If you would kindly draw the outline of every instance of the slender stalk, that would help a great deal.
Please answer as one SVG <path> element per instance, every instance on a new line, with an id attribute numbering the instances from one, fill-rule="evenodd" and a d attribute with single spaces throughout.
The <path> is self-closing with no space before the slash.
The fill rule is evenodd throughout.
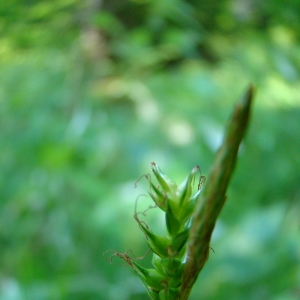
<path id="1" fill-rule="evenodd" d="M 183 281 L 180 293 L 179 299 L 183 300 L 187 299 L 196 280 L 208 257 L 210 240 L 217 219 L 226 199 L 226 190 L 235 166 L 239 146 L 244 136 L 249 120 L 250 110 L 253 97 L 253 86 L 250 86 L 242 100 L 237 104 L 227 126 L 223 142 L 216 156 L 215 161 L 209 174 L 207 182 L 204 187 L 194 211 L 193 219 L 188 239 L 188 249 L 186 262 L 183 275 Z"/>

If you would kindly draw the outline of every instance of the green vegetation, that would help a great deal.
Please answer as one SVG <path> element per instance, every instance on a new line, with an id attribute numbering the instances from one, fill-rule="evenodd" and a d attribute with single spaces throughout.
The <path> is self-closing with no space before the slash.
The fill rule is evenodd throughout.
<path id="1" fill-rule="evenodd" d="M 195 1 L 171 0 L 149 1 L 22 1 L 14 0 L 1 2 L 0 74 L 0 300 L 43 300 L 72 299 L 135 300 L 148 298 L 135 273 L 116 259 L 111 266 L 101 254 L 109 249 L 117 249 L 122 253 L 132 250 L 138 258 L 148 251 L 144 236 L 136 225 L 133 209 L 136 197 L 147 189 L 146 182 L 140 181 L 136 190 L 133 185 L 140 175 L 148 172 L 150 162 L 154 161 L 178 183 L 195 165 L 199 165 L 203 175 L 207 175 L 221 141 L 226 120 L 235 102 L 250 82 L 255 84 L 257 91 L 250 129 L 239 151 L 237 168 L 227 194 L 228 198 L 214 231 L 211 244 L 212 252 L 194 287 L 189 299 L 237 299 L 246 300 L 257 299 L 292 300 L 299 299 L 300 265 L 300 242 L 299 229 L 300 199 L 299 148 L 300 92 L 299 1 L 280 2 L 276 1 Z M 155 209 L 150 209 L 143 220 L 158 234 L 164 234 L 164 221 Z M 139 212 L 151 206 L 151 198 L 139 201 Z M 137 262 L 146 268 L 151 267 L 150 254 Z"/>
<path id="2" fill-rule="evenodd" d="M 249 121 L 251 106 L 253 99 L 253 87 L 251 86 L 244 97 L 236 106 L 232 116 L 228 123 L 222 144 L 217 154 L 209 175 L 207 184 L 201 194 L 205 178 L 201 173 L 199 166 L 195 166 L 183 183 L 179 186 L 161 171 L 157 164 L 152 162 L 152 170 L 159 184 L 157 187 L 151 180 L 151 174 L 144 175 L 150 183 L 149 195 L 155 203 L 143 212 L 137 212 L 137 202 L 141 195 L 137 198 L 134 217 L 146 238 L 149 249 L 146 254 L 151 250 L 153 254 L 152 263 L 155 269 L 148 269 L 141 266 L 134 261 L 136 257 L 130 257 L 127 252 L 123 254 L 117 251 L 107 260 L 112 264 L 112 257 L 117 256 L 125 261 L 136 273 L 143 283 L 151 299 L 156 300 L 183 300 L 187 299 L 198 276 L 208 258 L 209 246 L 211 238 L 217 219 L 226 199 L 226 191 L 233 172 L 238 151 Z M 146 215 L 147 210 L 157 207 L 165 212 L 165 223 L 167 236 L 155 234 L 145 222 L 139 219 L 138 214 Z M 193 196 L 193 187 L 196 175 L 200 170 L 199 182 L 195 193 Z"/>
<path id="3" fill-rule="evenodd" d="M 134 216 L 140 228 L 145 235 L 149 249 L 153 252 L 152 263 L 153 267 L 151 269 L 143 267 L 135 262 L 133 258 L 128 255 L 128 253 L 122 254 L 116 251 L 112 256 L 118 256 L 126 262 L 136 273 L 143 283 L 150 298 L 154 300 L 167 299 L 179 299 L 182 282 L 182 277 L 184 270 L 184 262 L 186 254 L 186 246 L 191 224 L 191 219 L 195 205 L 199 199 L 201 188 L 201 176 L 196 194 L 192 196 L 193 186 L 199 167 L 195 167 L 183 183 L 179 186 L 162 172 L 156 163 L 151 162 L 152 170 L 160 186 L 157 186 L 153 183 L 149 174 L 145 176 L 150 183 L 151 190 L 148 192 L 155 204 L 143 212 L 136 211 Z M 146 211 L 157 207 L 165 212 L 166 229 L 167 236 L 155 234 L 147 224 L 139 219 L 139 214 L 146 216 Z"/>

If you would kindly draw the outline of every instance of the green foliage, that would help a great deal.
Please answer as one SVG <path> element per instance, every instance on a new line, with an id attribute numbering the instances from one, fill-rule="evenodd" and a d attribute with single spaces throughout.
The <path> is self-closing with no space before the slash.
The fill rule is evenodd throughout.
<path id="1" fill-rule="evenodd" d="M 183 183 L 178 188 L 175 182 L 164 174 L 156 163 L 151 162 L 152 170 L 159 184 L 155 192 L 151 192 L 150 194 L 155 204 L 165 212 L 166 228 L 167 236 L 154 234 L 147 224 L 138 218 L 139 213 L 145 215 L 145 212 L 135 212 L 135 218 L 146 237 L 147 244 L 153 253 L 152 264 L 156 269 L 147 269 L 134 262 L 132 258 L 128 255 L 115 252 L 114 256 L 117 255 L 127 263 L 136 273 L 142 281 L 151 299 L 170 300 L 174 299 L 179 299 L 179 294 L 181 289 L 183 272 L 185 264 L 186 254 L 186 244 L 191 224 L 191 219 L 196 202 L 194 199 L 198 199 L 201 189 L 201 182 L 199 182 L 197 191 L 192 197 L 192 190 L 199 167 L 195 167 Z M 150 181 L 150 186 L 154 186 L 150 176 L 145 177 Z M 166 206 L 165 210 L 160 206 Z M 203 180 L 201 175 L 199 180 Z M 185 215 L 185 219 L 180 217 Z M 191 202 L 193 207 L 191 209 Z"/>
<path id="2" fill-rule="evenodd" d="M 155 161 L 177 181 L 195 165 L 200 164 L 202 173 L 207 174 L 220 141 L 226 119 L 235 100 L 249 82 L 254 82 L 258 89 L 250 131 L 239 152 L 239 164 L 232 182 L 225 207 L 216 226 L 212 241 L 212 253 L 189 299 L 268 299 L 283 300 L 299 298 L 299 183 L 300 55 L 299 42 L 299 1 L 280 2 L 276 1 L 175 1 L 127 1 L 109 0 L 100 2 L 78 1 L 1 1 L 0 83 L 0 299 L 40 300 L 75 299 L 132 300 L 143 299 L 147 296 L 129 268 L 108 264 L 101 254 L 108 249 L 134 249 L 136 253 L 146 253 L 142 236 L 134 221 L 132 207 L 138 191 L 133 188 L 137 175 L 147 173 L 149 162 Z M 152 209 L 147 216 L 147 223 L 155 233 L 161 234 L 162 222 Z M 141 264 L 148 269 L 150 262 L 147 255 Z M 148 208 L 147 200 L 138 203 Z M 138 189 L 147 190 L 141 183 Z"/>

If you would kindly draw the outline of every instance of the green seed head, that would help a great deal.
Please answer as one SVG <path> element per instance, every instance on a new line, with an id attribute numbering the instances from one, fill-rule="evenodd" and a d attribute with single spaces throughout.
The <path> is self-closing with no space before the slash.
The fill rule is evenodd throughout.
<path id="1" fill-rule="evenodd" d="M 144 221 L 140 221 L 138 217 L 139 212 L 136 211 L 134 216 L 146 238 L 146 242 L 153 253 L 152 264 L 154 268 L 150 269 L 145 268 L 136 263 L 133 258 L 129 257 L 127 253 L 123 254 L 116 252 L 117 256 L 126 261 L 128 265 L 132 267 L 143 283 L 151 299 L 156 300 L 174 300 L 178 298 L 183 276 L 184 262 L 186 254 L 186 244 L 189 232 L 190 220 L 196 203 L 200 193 L 200 190 L 204 176 L 200 176 L 198 188 L 193 196 L 194 183 L 199 167 L 194 168 L 181 185 L 177 186 L 174 181 L 162 172 L 158 165 L 153 162 L 151 164 L 152 170 L 159 184 L 157 185 L 153 183 L 150 176 L 145 176 L 150 183 L 150 189 L 149 194 L 154 202 L 156 207 L 160 208 L 165 214 L 166 228 L 166 236 L 155 234 Z"/>

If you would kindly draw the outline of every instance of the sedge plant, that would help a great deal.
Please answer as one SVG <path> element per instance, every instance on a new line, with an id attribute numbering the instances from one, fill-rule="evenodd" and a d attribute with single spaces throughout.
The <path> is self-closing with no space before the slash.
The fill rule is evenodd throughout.
<path id="1" fill-rule="evenodd" d="M 223 142 L 218 152 L 205 184 L 205 177 L 201 175 L 195 192 L 193 194 L 193 186 L 200 167 L 195 166 L 182 184 L 178 186 L 168 176 L 164 174 L 156 163 L 151 162 L 151 169 L 159 185 L 153 183 L 150 175 L 145 175 L 150 184 L 149 194 L 154 202 L 154 206 L 162 210 L 165 215 L 166 235 L 159 235 L 153 232 L 147 224 L 139 219 L 137 209 L 135 209 L 134 217 L 145 236 L 149 249 L 152 253 L 152 268 L 145 268 L 136 261 L 144 257 L 136 258 L 128 252 L 122 253 L 115 251 L 110 260 L 114 256 L 118 256 L 130 266 L 141 280 L 148 294 L 152 300 L 183 300 L 187 299 L 196 280 L 208 257 L 210 240 L 217 219 L 226 199 L 226 191 L 234 168 L 239 147 L 247 128 L 253 95 L 253 87 L 251 86 L 241 101 L 237 103 L 226 129 Z"/>

